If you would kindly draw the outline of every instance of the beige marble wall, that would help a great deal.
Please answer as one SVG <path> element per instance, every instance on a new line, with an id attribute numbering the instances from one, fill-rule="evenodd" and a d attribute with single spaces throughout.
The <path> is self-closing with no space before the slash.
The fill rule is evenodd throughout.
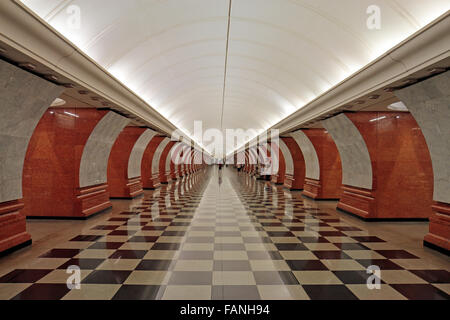
<path id="1" fill-rule="evenodd" d="M 297 131 L 290 134 L 292 138 L 296 141 L 302 152 L 305 162 L 305 176 L 308 178 L 318 180 L 320 179 L 320 167 L 317 153 L 312 143 L 308 137 L 301 131 Z"/>
<path id="2" fill-rule="evenodd" d="M 419 125 L 424 136 L 431 156 L 433 169 L 434 181 L 434 187 L 433 200 L 446 203 L 450 203 L 450 70 L 444 73 L 416 84 L 395 92 L 396 96 L 405 104 Z"/>
<path id="3" fill-rule="evenodd" d="M 80 188 L 106 183 L 107 181 L 107 169 L 110 152 L 113 145 L 118 136 L 125 126 L 129 123 L 129 119 L 110 111 L 100 120 L 90 135 L 86 144 L 83 150 L 80 166 L 79 177 Z"/>
<path id="4" fill-rule="evenodd" d="M 22 198 L 22 174 L 24 161 L 28 145 L 35 128 L 44 113 L 50 105 L 62 92 L 63 88 L 16 67 L 4 61 L 0 60 L 0 174 L 0 202 L 5 202 Z"/>
<path id="5" fill-rule="evenodd" d="M 180 154 L 178 157 L 179 160 L 178 160 L 177 164 L 181 164 L 188 165 L 192 163 L 192 156 L 193 152 L 191 146 L 184 143 L 183 144 L 181 148 L 178 152 Z M 182 157 L 181 155 L 182 152 Z"/>
<path id="6" fill-rule="evenodd" d="M 294 166 L 293 159 L 288 147 L 287 146 L 281 138 L 277 141 L 279 141 L 279 148 L 283 155 L 285 160 L 286 170 L 286 174 L 293 175 L 294 175 Z"/>
<path id="7" fill-rule="evenodd" d="M 177 150 L 177 148 L 180 148 L 180 143 L 175 143 L 172 147 L 168 154 L 166 158 L 165 169 L 166 167 L 166 172 L 170 171 L 170 164 L 174 155 L 175 150 Z"/>
<path id="8" fill-rule="evenodd" d="M 328 131 L 332 137 L 338 149 L 341 158 L 342 168 L 342 184 L 367 189 L 372 189 L 373 177 L 372 166 L 370 156 L 365 142 L 359 131 L 350 119 L 344 114 L 337 115 L 337 116 L 327 119 L 322 122 L 324 126 Z"/>
<path id="9" fill-rule="evenodd" d="M 136 142 L 131 152 L 128 164 L 128 178 L 141 177 L 141 164 L 144 152 L 151 139 L 157 134 L 155 131 L 148 129 L 143 132 Z"/>
<path id="10" fill-rule="evenodd" d="M 152 174 L 158 173 L 159 171 L 159 166 L 161 155 L 163 151 L 166 147 L 169 142 L 170 142 L 170 138 L 164 138 L 164 139 L 158 146 L 154 154 L 152 164 Z"/>

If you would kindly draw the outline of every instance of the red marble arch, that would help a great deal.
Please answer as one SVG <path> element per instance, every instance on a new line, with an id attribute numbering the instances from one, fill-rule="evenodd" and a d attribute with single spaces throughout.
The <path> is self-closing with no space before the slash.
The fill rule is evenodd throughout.
<path id="1" fill-rule="evenodd" d="M 202 152 L 196 150 L 193 157 L 194 161 L 194 167 L 196 172 L 200 171 L 203 167 L 204 165 L 204 161 Z"/>
<path id="2" fill-rule="evenodd" d="M 167 172 L 166 169 L 166 160 L 169 155 L 170 158 L 170 152 L 172 148 L 177 142 L 175 141 L 170 141 L 164 149 L 161 155 L 159 163 L 159 179 L 161 183 L 166 184 L 172 181 L 171 173 L 171 169 L 170 168 Z M 172 160 L 171 162 L 171 167 L 172 165 Z"/>
<path id="3" fill-rule="evenodd" d="M 191 153 L 191 158 L 190 162 L 191 160 L 190 169 L 193 174 L 194 173 L 197 171 L 197 164 L 195 163 L 195 159 L 197 151 L 194 148 L 193 151 Z"/>
<path id="4" fill-rule="evenodd" d="M 410 113 L 396 112 L 360 112 L 345 114 L 354 123 L 362 136 L 367 146 L 371 160 L 373 173 L 373 185 L 372 190 L 363 189 L 350 186 L 342 186 L 342 195 L 338 204 L 339 208 L 367 219 L 383 219 L 430 218 L 433 193 L 433 174 L 430 155 L 423 135 L 417 123 Z"/>
<path id="5" fill-rule="evenodd" d="M 79 180 L 80 165 L 84 147 L 91 133 L 102 118 L 106 115 L 108 111 L 85 108 L 49 108 L 43 116 L 37 126 L 29 143 L 25 159 L 23 173 L 23 195 L 24 207 L 23 212 L 26 216 L 47 217 L 72 217 L 84 218 L 107 208 L 111 207 L 107 185 L 103 184 L 80 189 Z"/>
<path id="6" fill-rule="evenodd" d="M 192 173 L 196 173 L 197 169 L 197 164 L 195 162 L 197 151 L 198 150 L 193 149 L 193 151 L 191 153 L 191 162 L 190 169 Z"/>
<path id="7" fill-rule="evenodd" d="M 192 148 L 189 148 L 187 153 L 184 157 L 185 160 L 184 167 L 186 174 L 187 175 L 191 174 L 192 156 Z"/>
<path id="8" fill-rule="evenodd" d="M 237 167 L 239 165 L 238 162 L 238 154 L 239 153 L 235 152 L 233 154 L 233 167 Z"/>
<path id="9" fill-rule="evenodd" d="M 292 180 L 286 178 L 284 185 L 285 187 L 291 190 L 302 190 L 305 182 L 305 162 L 302 151 L 296 142 L 292 137 L 282 137 L 283 140 L 290 152 L 293 159 L 294 171 L 293 175 Z"/>
<path id="10" fill-rule="evenodd" d="M 146 128 L 134 127 L 129 126 L 124 128 L 117 138 L 111 150 L 108 162 L 107 174 L 108 188 L 111 198 L 126 198 L 130 199 L 143 194 L 143 187 L 141 177 L 128 177 L 128 164 L 132 150 L 136 142 L 139 138 L 146 130 Z"/>
<path id="11" fill-rule="evenodd" d="M 189 168 L 190 164 L 190 160 L 189 159 L 191 156 L 192 152 L 191 147 L 189 147 L 185 145 L 184 145 L 180 147 L 181 149 L 179 157 L 180 161 L 178 165 L 179 175 L 181 177 L 188 175 L 191 173 Z"/>
<path id="12" fill-rule="evenodd" d="M 247 158 L 249 163 L 248 172 L 251 175 L 257 175 L 260 173 L 259 170 L 258 163 L 264 163 L 265 158 L 262 153 L 264 153 L 268 155 L 266 157 L 270 157 L 270 148 L 268 152 L 267 152 L 265 148 L 264 148 L 260 146 L 258 147 L 254 147 L 247 149 Z"/>
<path id="13" fill-rule="evenodd" d="M 183 159 L 185 155 L 185 150 L 182 145 L 183 144 L 177 144 L 173 149 L 171 152 L 172 154 L 173 159 L 178 162 L 174 163 L 172 160 L 170 164 L 172 175 L 175 176 L 175 179 L 179 178 L 177 177 L 182 177 L 186 175 L 186 172 L 184 164 Z"/>
<path id="14" fill-rule="evenodd" d="M 245 161 L 244 166 L 244 170 L 242 170 L 246 173 L 249 173 L 250 172 L 249 167 L 250 169 L 250 164 L 249 155 L 247 150 L 245 150 L 244 153 L 244 159 Z"/>
<path id="15" fill-rule="evenodd" d="M 164 136 L 154 136 L 151 140 L 144 152 L 141 164 L 141 174 L 142 184 L 144 189 L 157 189 L 160 185 L 159 172 L 152 172 L 152 167 L 153 161 L 156 161 L 155 153 L 157 148 L 160 144 L 165 138 Z"/>
<path id="16" fill-rule="evenodd" d="M 339 199 L 341 195 L 342 167 L 338 150 L 330 134 L 327 133 L 325 129 L 306 129 L 301 131 L 308 137 L 314 147 L 319 161 L 320 175 L 319 180 L 307 178 L 305 178 L 305 182 L 303 194 L 314 199 Z"/>
<path id="17" fill-rule="evenodd" d="M 196 169 L 195 168 L 196 166 L 194 162 L 195 158 L 195 153 L 197 152 L 193 149 L 191 149 L 190 156 L 190 162 L 188 166 L 189 175 L 195 173 Z"/>
<path id="18" fill-rule="evenodd" d="M 247 173 L 252 175 L 256 173 L 257 169 L 256 167 L 257 159 L 256 151 L 252 148 L 248 148 L 247 150 L 246 148 L 246 164 L 247 162 L 246 171 Z"/>
<path id="19" fill-rule="evenodd" d="M 185 151 L 184 147 L 182 143 L 177 142 L 173 147 L 167 156 L 171 157 L 170 164 L 170 173 L 172 180 L 175 180 L 179 178 L 177 177 L 182 177 L 186 174 L 183 162 L 183 155 Z"/>
<path id="20" fill-rule="evenodd" d="M 248 173 L 249 171 L 250 162 L 249 157 L 248 151 L 246 148 L 244 151 L 244 163 L 243 172 Z"/>

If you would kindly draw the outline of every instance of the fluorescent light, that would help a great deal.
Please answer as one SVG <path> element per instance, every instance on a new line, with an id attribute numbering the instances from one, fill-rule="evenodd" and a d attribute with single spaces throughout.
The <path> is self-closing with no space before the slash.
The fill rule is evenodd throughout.
<path id="1" fill-rule="evenodd" d="M 369 120 L 371 122 L 377 121 L 380 120 L 387 118 L 386 116 L 383 116 Z"/>
<path id="2" fill-rule="evenodd" d="M 74 117 L 78 118 L 79 116 L 75 114 L 65 111 L 64 110 L 64 114 Z"/>

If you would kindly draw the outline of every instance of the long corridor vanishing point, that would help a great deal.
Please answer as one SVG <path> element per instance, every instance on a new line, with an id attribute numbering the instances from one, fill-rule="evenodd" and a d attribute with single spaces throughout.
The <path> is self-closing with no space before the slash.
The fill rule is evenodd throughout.
<path id="1" fill-rule="evenodd" d="M 283 319 L 314 315 L 327 318 L 375 315 L 380 319 L 396 309 L 408 320 L 422 312 L 448 315 L 450 291 L 450 0 L 0 0 L 0 316 L 41 317 L 73 315 L 113 319 L 135 315 L 173 320 Z"/>

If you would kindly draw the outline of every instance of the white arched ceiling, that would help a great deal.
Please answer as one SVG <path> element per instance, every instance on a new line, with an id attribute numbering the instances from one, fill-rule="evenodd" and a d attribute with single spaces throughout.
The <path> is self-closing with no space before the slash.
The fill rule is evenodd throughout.
<path id="1" fill-rule="evenodd" d="M 228 48 L 227 52 L 229 0 L 223 0 L 23 0 L 21 1 L 181 129 L 192 136 L 194 120 L 203 120 L 203 129 L 218 128 L 266 129 L 303 106 L 376 58 L 445 12 L 450 9 L 450 1 L 444 0 L 232 0 Z M 381 15 L 380 30 L 370 30 L 367 26 L 369 6 L 379 6 Z M 73 17 L 67 10 L 76 6 L 80 9 L 80 29 L 73 28 Z"/>

